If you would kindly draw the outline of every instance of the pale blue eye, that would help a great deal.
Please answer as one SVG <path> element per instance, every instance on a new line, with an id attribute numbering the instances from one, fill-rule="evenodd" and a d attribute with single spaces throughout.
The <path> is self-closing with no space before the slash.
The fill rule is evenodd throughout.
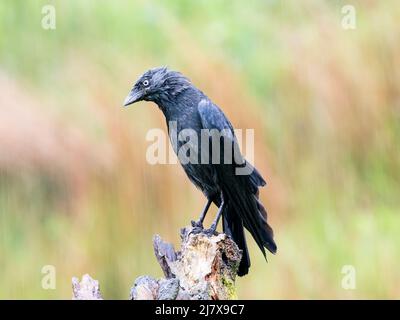
<path id="1" fill-rule="evenodd" d="M 148 86 L 149 85 L 149 81 L 148 80 L 144 80 L 143 83 L 144 86 Z"/>

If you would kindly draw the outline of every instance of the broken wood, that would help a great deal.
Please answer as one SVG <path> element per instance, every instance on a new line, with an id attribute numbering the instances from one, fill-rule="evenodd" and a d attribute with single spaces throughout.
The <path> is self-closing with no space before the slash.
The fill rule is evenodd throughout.
<path id="1" fill-rule="evenodd" d="M 207 300 L 212 299 L 217 300 L 236 299 L 235 282 L 237 271 L 241 257 L 241 252 L 233 240 L 225 234 L 221 233 L 212 234 L 192 227 L 186 227 L 181 230 L 181 247 L 179 251 L 175 251 L 172 245 L 163 241 L 158 234 L 153 237 L 154 252 L 158 262 L 164 274 L 164 278 L 156 279 L 150 276 L 141 276 L 136 279 L 130 291 L 130 300 Z M 101 298 L 98 282 L 85 275 L 80 283 L 77 279 L 73 280 L 73 289 L 74 299 L 95 298 Z"/>
<path id="2" fill-rule="evenodd" d="M 99 283 L 98 281 L 93 279 L 87 274 L 83 275 L 81 282 L 78 278 L 74 277 L 72 279 L 73 296 L 72 300 L 103 300 L 103 299 L 100 292 Z"/>

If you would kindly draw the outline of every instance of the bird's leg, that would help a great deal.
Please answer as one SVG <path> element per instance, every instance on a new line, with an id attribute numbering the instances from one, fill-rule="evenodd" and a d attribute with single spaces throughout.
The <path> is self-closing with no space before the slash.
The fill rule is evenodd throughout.
<path id="1" fill-rule="evenodd" d="M 192 225 L 193 227 L 197 227 L 203 229 L 203 223 L 206 215 L 212 202 L 212 200 L 208 199 L 206 204 L 198 220 L 196 221 L 192 221 Z"/>
<path id="2" fill-rule="evenodd" d="M 224 198 L 221 192 L 221 203 L 217 213 L 216 217 L 211 226 L 210 229 L 207 230 L 207 233 L 214 234 L 216 230 L 218 223 L 221 217 L 225 206 Z"/>

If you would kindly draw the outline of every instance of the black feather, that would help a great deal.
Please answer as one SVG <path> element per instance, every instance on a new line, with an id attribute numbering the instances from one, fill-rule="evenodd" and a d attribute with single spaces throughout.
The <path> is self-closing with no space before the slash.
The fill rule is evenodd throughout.
<path id="1" fill-rule="evenodd" d="M 258 196 L 258 188 L 264 186 L 266 182 L 257 170 L 244 160 L 239 151 L 238 156 L 232 163 L 208 164 L 201 163 L 201 155 L 207 153 L 211 160 L 213 150 L 211 146 L 204 151 L 199 143 L 199 150 L 197 155 L 198 163 L 191 163 L 183 164 L 183 168 L 191 181 L 211 200 L 218 206 L 220 205 L 220 195 L 222 194 L 226 205 L 223 214 L 223 226 L 224 232 L 231 236 L 243 252 L 243 257 L 237 273 L 241 276 L 247 274 L 250 264 L 250 260 L 245 237 L 244 228 L 248 230 L 256 242 L 265 257 L 266 257 L 265 247 L 274 254 L 277 248 L 273 238 L 273 232 L 267 221 L 267 213 Z M 137 81 L 131 92 L 132 99 L 128 96 L 125 106 L 141 99 L 155 102 L 164 113 L 170 133 L 171 141 L 177 151 L 186 142 L 177 140 L 172 138 L 170 123 L 174 122 L 178 133 L 185 129 L 190 129 L 195 131 L 200 138 L 202 129 L 214 129 L 226 131 L 225 138 L 231 141 L 233 150 L 237 151 L 238 147 L 232 125 L 222 111 L 202 92 L 192 85 L 190 81 L 179 73 L 163 67 L 149 70 Z M 236 169 L 246 165 L 250 168 L 250 175 L 236 175 Z M 220 150 L 222 160 L 227 151 L 222 146 Z M 142 84 L 144 79 L 149 81 L 149 86 L 144 88 Z"/>

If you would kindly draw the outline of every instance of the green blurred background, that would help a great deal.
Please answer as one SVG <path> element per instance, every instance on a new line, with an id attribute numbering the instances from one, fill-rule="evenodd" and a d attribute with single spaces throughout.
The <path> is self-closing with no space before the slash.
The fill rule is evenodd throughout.
<path id="1" fill-rule="evenodd" d="M 0 298 L 71 298 L 71 277 L 87 273 L 99 280 L 105 298 L 126 299 L 135 277 L 145 274 L 162 276 L 152 252 L 152 235 L 156 233 L 175 244 L 179 243 L 178 230 L 199 214 L 205 199 L 189 182 L 179 165 L 151 165 L 146 162 L 146 132 L 153 128 L 165 128 L 164 118 L 155 105 L 143 102 L 126 110 L 120 107 L 135 79 L 148 68 L 163 65 L 181 71 L 221 106 L 237 128 L 255 128 L 255 163 L 270 184 L 260 192 L 276 234 L 279 254 L 270 257 L 267 265 L 251 239 L 252 267 L 248 276 L 237 280 L 238 296 L 245 299 L 306 298 L 400 298 L 400 150 L 400 7 L 397 0 L 377 1 L 273 1 L 81 1 L 3 0 L 0 6 Z M 57 290 L 44 290 L 41 286 L 43 265 L 55 265 L 57 272 Z M 343 30 L 341 9 L 347 3 L 356 7 L 357 26 L 355 30 Z M 56 30 L 42 29 L 42 6 L 50 3 L 56 8 Z M 341 287 L 343 265 L 353 265 L 356 271 L 356 289 L 347 291 Z"/>

